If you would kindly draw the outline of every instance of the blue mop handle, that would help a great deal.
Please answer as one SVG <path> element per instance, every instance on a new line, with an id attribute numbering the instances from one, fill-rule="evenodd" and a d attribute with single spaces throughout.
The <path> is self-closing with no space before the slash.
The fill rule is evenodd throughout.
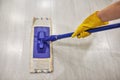
<path id="1" fill-rule="evenodd" d="M 96 28 L 91 29 L 87 30 L 87 32 L 92 33 L 103 31 L 116 28 L 120 28 L 120 23 L 116 23 L 116 24 L 107 25 Z M 57 41 L 55 40 L 66 38 L 71 37 L 74 32 L 71 32 L 69 33 L 57 35 L 53 35 L 47 38 L 46 40 L 49 41 Z"/>

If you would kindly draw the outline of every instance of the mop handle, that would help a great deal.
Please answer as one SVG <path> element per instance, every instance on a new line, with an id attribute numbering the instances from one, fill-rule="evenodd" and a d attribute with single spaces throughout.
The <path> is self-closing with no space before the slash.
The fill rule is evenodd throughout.
<path id="1" fill-rule="evenodd" d="M 120 28 L 120 23 L 115 23 L 117 24 L 113 24 L 102 26 L 100 27 L 87 30 L 87 32 L 92 33 L 103 31 L 112 29 L 116 28 Z M 66 38 L 71 37 L 74 32 L 69 32 L 71 33 L 67 33 L 58 35 L 53 35 L 51 36 L 46 40 L 51 41 L 57 41 L 55 40 Z"/>

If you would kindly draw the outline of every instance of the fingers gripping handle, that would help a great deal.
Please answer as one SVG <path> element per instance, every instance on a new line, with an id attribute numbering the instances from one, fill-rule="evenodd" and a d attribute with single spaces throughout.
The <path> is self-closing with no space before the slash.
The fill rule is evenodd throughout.
<path id="1" fill-rule="evenodd" d="M 87 32 L 92 33 L 103 31 L 112 29 L 116 28 L 120 28 L 120 23 L 116 23 L 116 24 L 107 25 L 96 28 L 87 30 Z M 45 39 L 47 41 L 54 41 L 65 38 L 71 37 L 74 32 L 71 32 L 69 33 L 57 35 L 53 35 Z"/>

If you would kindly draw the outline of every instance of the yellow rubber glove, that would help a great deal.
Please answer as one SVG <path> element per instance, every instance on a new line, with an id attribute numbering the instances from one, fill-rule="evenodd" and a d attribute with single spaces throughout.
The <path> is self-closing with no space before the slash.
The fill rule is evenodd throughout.
<path id="1" fill-rule="evenodd" d="M 76 37 L 77 35 L 77 38 L 83 38 L 88 36 L 89 35 L 91 34 L 85 30 L 87 30 L 98 27 L 99 26 L 108 24 L 108 22 L 103 22 L 97 15 L 98 11 L 95 12 L 85 19 L 82 23 L 83 24 L 80 24 L 76 30 L 72 35 L 72 37 Z"/>

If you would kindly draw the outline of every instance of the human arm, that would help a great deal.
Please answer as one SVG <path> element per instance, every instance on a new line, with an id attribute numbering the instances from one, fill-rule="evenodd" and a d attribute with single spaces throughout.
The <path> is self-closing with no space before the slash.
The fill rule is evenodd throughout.
<path id="1" fill-rule="evenodd" d="M 76 30 L 72 35 L 72 37 L 78 36 L 76 37 L 80 38 L 83 38 L 91 34 L 85 31 L 92 28 L 95 28 L 102 25 L 106 25 L 108 22 L 109 21 L 120 18 L 120 0 L 119 1 L 112 4 L 105 8 L 100 11 L 95 12 L 86 18 L 82 23 L 83 24 L 80 24 Z"/>
<path id="2" fill-rule="evenodd" d="M 120 0 L 116 2 L 101 10 L 98 14 L 98 15 L 102 21 L 109 21 L 114 20 L 120 18 Z"/>

